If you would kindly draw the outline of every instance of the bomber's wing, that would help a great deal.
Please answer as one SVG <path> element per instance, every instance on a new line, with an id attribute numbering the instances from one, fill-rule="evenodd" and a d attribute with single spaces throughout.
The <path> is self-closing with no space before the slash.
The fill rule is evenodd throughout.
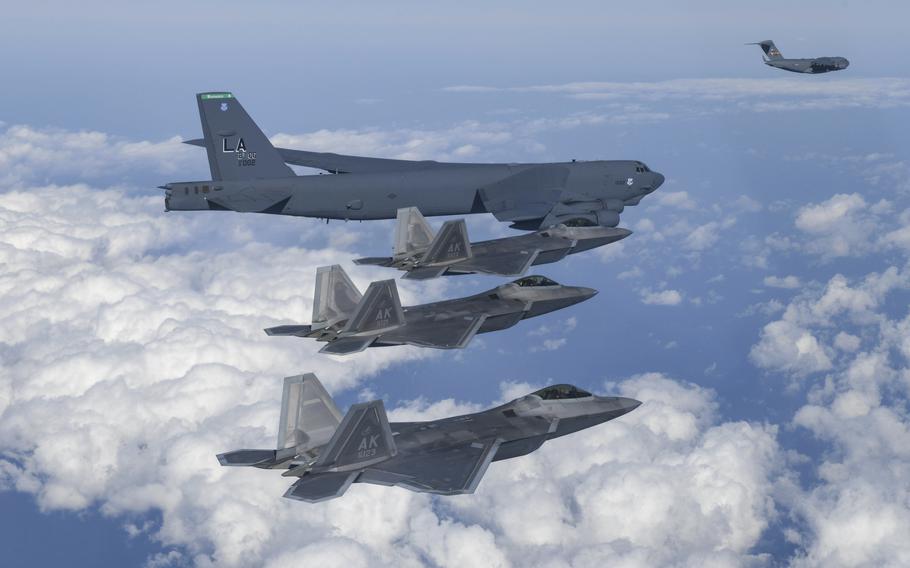
<path id="1" fill-rule="evenodd" d="M 345 155 L 333 153 L 304 151 L 282 148 L 275 148 L 285 163 L 295 165 L 320 169 L 333 173 L 384 173 L 434 168 L 448 165 L 443 163 L 429 160 L 419 161 L 365 157 Z M 205 146 L 205 139 L 193 139 L 185 141 L 186 145 Z"/>
<path id="2" fill-rule="evenodd" d="M 376 343 L 389 344 L 408 344 L 423 347 L 442 349 L 457 349 L 466 347 L 483 324 L 487 316 L 483 314 L 474 316 L 457 316 L 453 317 L 435 316 L 420 320 L 409 320 L 406 325 L 381 335 Z"/>
<path id="3" fill-rule="evenodd" d="M 419 454 L 400 455 L 394 462 L 379 464 L 365 471 L 358 480 L 361 482 L 401 486 L 415 491 L 447 495 L 473 493 L 494 457 L 502 440 L 496 439 L 468 443 Z"/>
<path id="4" fill-rule="evenodd" d="M 525 169 L 479 190 L 479 194 L 487 211 L 491 212 L 500 221 L 518 222 L 542 219 L 560 202 L 569 176 L 569 168 L 559 165 L 540 165 Z"/>

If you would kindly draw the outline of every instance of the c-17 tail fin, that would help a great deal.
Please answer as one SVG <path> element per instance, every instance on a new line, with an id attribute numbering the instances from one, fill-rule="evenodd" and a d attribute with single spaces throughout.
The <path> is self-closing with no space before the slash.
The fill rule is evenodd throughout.
<path id="1" fill-rule="evenodd" d="M 196 94 L 206 149 L 213 180 L 245 180 L 294 177 L 295 174 L 269 140 L 246 112 L 235 97 L 230 92 L 209 92 Z"/>
<path id="2" fill-rule="evenodd" d="M 764 41 L 747 44 L 750 45 L 759 45 L 762 49 L 768 60 L 775 60 L 784 59 L 781 53 L 777 48 L 772 40 L 762 40 Z"/>

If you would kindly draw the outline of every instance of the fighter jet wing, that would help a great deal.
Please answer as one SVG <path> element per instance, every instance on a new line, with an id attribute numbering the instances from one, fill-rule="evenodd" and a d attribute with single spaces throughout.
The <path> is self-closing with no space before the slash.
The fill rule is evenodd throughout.
<path id="1" fill-rule="evenodd" d="M 339 355 L 346 355 L 356 353 L 364 350 L 369 347 L 372 343 L 376 341 L 377 337 L 376 335 L 364 337 L 360 336 L 346 337 L 341 337 L 330 342 L 321 349 L 320 353 Z"/>
<path id="2" fill-rule="evenodd" d="M 540 249 L 531 249 L 512 252 L 486 255 L 476 255 L 472 258 L 452 266 L 449 271 L 456 273 L 463 272 L 467 273 L 474 272 L 507 276 L 523 275 L 540 254 Z"/>
<path id="3" fill-rule="evenodd" d="M 395 477 L 376 475 L 377 483 L 386 484 L 393 479 L 392 483 L 415 491 L 447 495 L 473 493 L 494 457 L 501 443 L 500 438 L 463 444 L 421 454 L 414 454 L 406 456 L 399 455 L 393 465 L 379 464 L 372 469 L 377 469 L 384 473 L 393 473 Z M 367 470 L 361 478 L 362 482 L 372 482 L 370 470 Z"/>
<path id="4" fill-rule="evenodd" d="M 436 317 L 428 317 L 422 320 L 410 321 L 406 325 L 381 335 L 377 342 L 384 344 L 404 344 L 441 349 L 455 349 L 464 348 L 476 334 L 488 316 L 484 314 L 476 316 L 464 316 L 444 318 Z"/>

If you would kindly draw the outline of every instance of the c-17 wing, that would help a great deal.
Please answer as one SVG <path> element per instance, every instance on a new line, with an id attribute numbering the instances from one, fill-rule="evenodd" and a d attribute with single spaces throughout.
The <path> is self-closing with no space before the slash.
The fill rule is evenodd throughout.
<path id="1" fill-rule="evenodd" d="M 381 463 L 364 471 L 358 481 L 384 485 L 396 485 L 415 491 L 446 495 L 473 493 L 494 457 L 501 443 L 500 439 L 477 441 L 419 454 L 401 455 L 393 462 Z"/>
<path id="2" fill-rule="evenodd" d="M 384 173 L 428 169 L 439 167 L 446 167 L 454 165 L 442 163 L 430 160 L 418 161 L 354 156 L 323 152 L 315 152 L 282 148 L 276 148 L 285 163 L 324 170 L 333 173 Z M 204 139 L 185 140 L 186 144 L 204 147 Z"/>

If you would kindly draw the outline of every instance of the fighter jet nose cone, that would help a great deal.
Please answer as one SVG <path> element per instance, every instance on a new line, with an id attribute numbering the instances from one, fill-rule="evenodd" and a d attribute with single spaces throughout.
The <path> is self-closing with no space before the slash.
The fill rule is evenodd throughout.
<path id="1" fill-rule="evenodd" d="M 623 239 L 629 236 L 633 233 L 631 230 L 624 228 L 618 228 L 620 227 L 616 228 L 616 229 L 618 240 Z"/>
<path id="2" fill-rule="evenodd" d="M 632 411 L 639 407 L 643 403 L 635 399 L 629 398 L 620 397 L 619 399 L 622 409 L 627 413 Z"/>
<path id="3" fill-rule="evenodd" d="M 586 299 L 592 298 L 598 294 L 598 290 L 591 288 L 581 287 L 580 289 L 582 296 Z"/>

